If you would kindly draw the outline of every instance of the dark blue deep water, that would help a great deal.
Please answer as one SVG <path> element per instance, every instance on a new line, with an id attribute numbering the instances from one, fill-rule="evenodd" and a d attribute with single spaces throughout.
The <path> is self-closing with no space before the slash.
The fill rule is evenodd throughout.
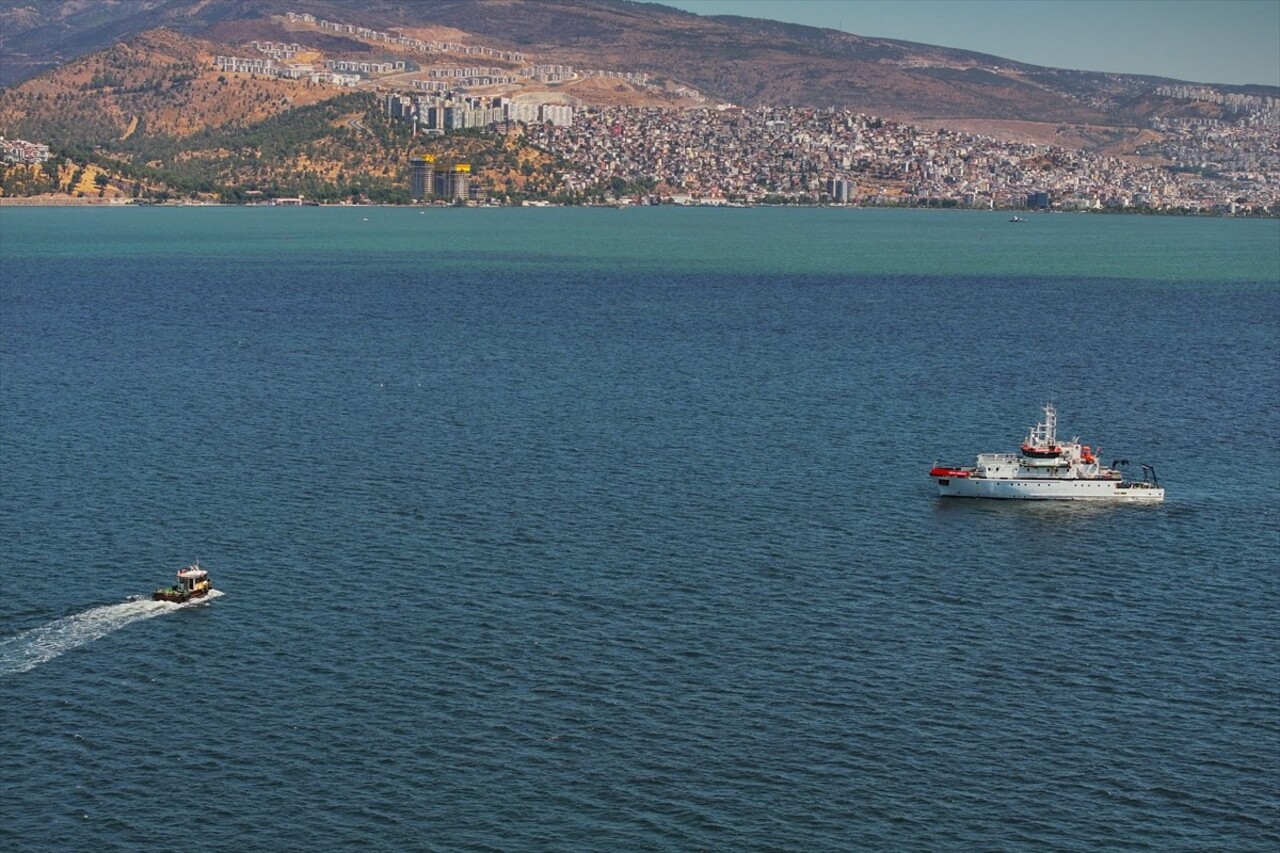
<path id="1" fill-rule="evenodd" d="M 281 209 L 0 210 L 0 848 L 10 851 L 686 851 L 1027 850 L 1276 851 L 1280 846 L 1280 222 L 1046 215 L 1014 227 L 1001 214 L 805 210 L 801 211 Z M 1052 398 L 1064 430 L 1116 456 L 1154 464 L 1169 499 L 1155 508 L 938 501 L 928 467 L 1014 446 Z M 224 594 L 198 608 L 134 602 L 198 556 Z"/>

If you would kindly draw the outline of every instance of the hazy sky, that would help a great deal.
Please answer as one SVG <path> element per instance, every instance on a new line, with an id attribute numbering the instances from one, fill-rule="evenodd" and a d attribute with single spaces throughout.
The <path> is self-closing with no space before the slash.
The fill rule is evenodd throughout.
<path id="1" fill-rule="evenodd" d="M 1280 0 L 653 0 L 702 15 L 741 15 L 843 30 L 857 35 L 884 37 L 982 52 L 1020 61 L 1059 68 L 1148 74 L 1195 82 L 1280 85 Z"/>

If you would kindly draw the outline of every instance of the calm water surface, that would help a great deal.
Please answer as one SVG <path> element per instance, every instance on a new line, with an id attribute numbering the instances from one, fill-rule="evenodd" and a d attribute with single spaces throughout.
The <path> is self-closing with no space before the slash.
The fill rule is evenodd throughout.
<path id="1" fill-rule="evenodd" d="M 0 847 L 12 851 L 261 850 L 1196 850 L 1275 851 L 1280 843 L 1280 604 L 1276 471 L 1280 455 L 1280 222 L 1050 215 L 1012 226 L 1002 214 L 840 210 L 185 209 L 0 211 Z M 1157 508 L 938 501 L 927 468 L 1015 446 L 1048 398 L 1057 401 L 1063 430 L 1117 457 L 1154 464 L 1169 497 Z M 198 556 L 224 595 L 196 608 L 135 601 Z"/>

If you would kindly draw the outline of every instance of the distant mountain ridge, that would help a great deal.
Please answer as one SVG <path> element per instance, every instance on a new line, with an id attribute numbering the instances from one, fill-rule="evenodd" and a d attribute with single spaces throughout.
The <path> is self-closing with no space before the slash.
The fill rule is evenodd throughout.
<path id="1" fill-rule="evenodd" d="M 1154 117 L 1187 112 L 1188 104 L 1152 97 L 1155 86 L 1180 82 L 1136 75 L 1045 68 L 973 52 L 751 18 L 705 17 L 655 4 L 615 0 L 440 0 L 430 3 L 378 0 L 355 4 L 308 0 L 108 0 L 100 3 L 60 0 L 38 4 L 22 0 L 0 0 L 0 84 L 10 86 L 85 54 L 160 26 L 217 42 L 220 32 L 244 37 L 258 26 L 269 32 L 272 16 L 294 12 L 377 27 L 449 27 L 485 42 L 520 50 L 543 61 L 665 75 L 713 98 L 742 105 L 840 106 L 903 121 L 1052 123 L 1120 128 L 1142 127 Z M 1260 86 L 1214 86 L 1217 91 L 1280 97 L 1280 88 Z"/>

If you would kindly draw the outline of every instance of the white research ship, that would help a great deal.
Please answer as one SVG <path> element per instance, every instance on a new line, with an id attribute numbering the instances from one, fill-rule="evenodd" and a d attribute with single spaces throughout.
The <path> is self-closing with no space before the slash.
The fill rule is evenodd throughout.
<path id="1" fill-rule="evenodd" d="M 1160 487 L 1152 466 L 1142 465 L 1143 480 L 1131 480 L 1117 469 L 1128 464 L 1128 460 L 1115 460 L 1110 468 L 1101 464 L 1096 451 L 1074 438 L 1068 442 L 1059 442 L 1056 435 L 1056 410 L 1052 403 L 1044 405 L 1045 420 L 1031 429 L 1018 454 L 1006 453 L 984 453 L 978 455 L 976 465 L 968 467 L 935 466 L 929 473 L 937 482 L 940 496 L 1010 499 L 1048 500 L 1083 500 L 1141 502 L 1158 502 L 1164 500 L 1164 489 Z"/>

